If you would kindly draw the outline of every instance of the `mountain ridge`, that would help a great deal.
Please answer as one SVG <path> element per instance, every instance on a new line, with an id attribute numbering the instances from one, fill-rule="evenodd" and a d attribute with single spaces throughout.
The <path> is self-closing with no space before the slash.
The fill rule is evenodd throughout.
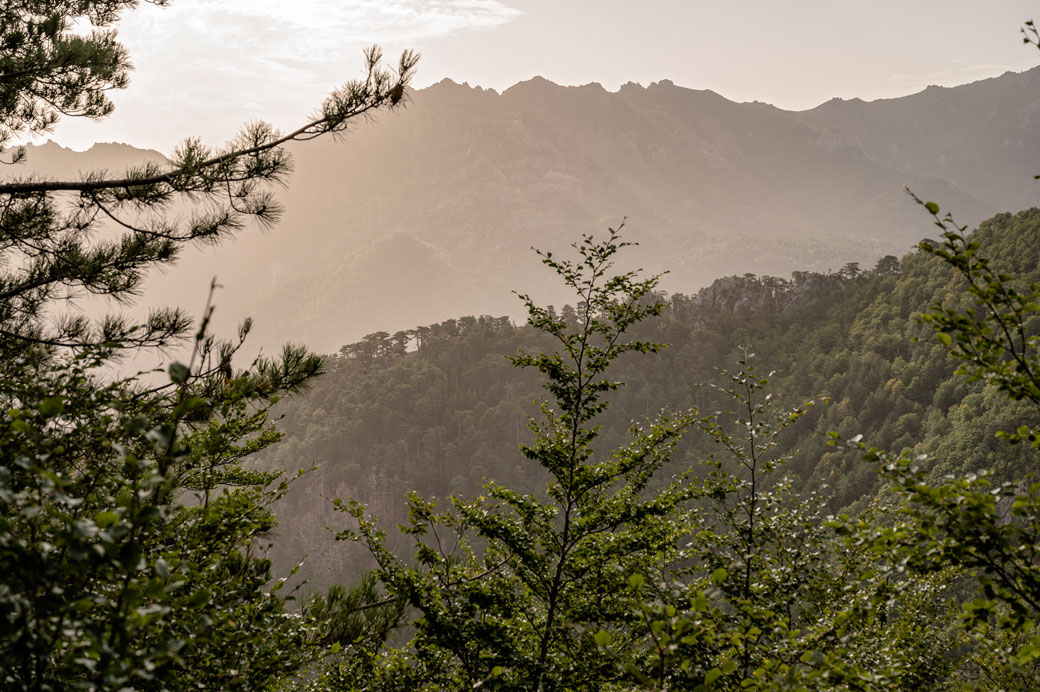
<path id="1" fill-rule="evenodd" d="M 844 98 L 837 96 L 827 99 L 812 107 L 800 109 L 784 108 L 761 100 L 737 101 L 713 90 L 678 84 L 667 77 L 652 81 L 645 85 L 639 82 L 629 81 L 619 85 L 617 89 L 612 90 L 595 81 L 578 84 L 560 84 L 540 75 L 521 80 L 502 90 L 477 84 L 471 84 L 467 81 L 459 82 L 447 76 L 424 87 L 409 90 L 412 94 L 441 88 L 460 87 L 478 92 L 488 92 L 496 95 L 500 95 L 520 85 L 531 83 L 541 83 L 563 89 L 580 89 L 591 87 L 613 95 L 627 89 L 639 89 L 646 90 L 656 86 L 673 87 L 684 90 L 714 95 L 731 103 L 746 105 L 756 104 L 769 107 L 787 113 L 808 113 L 835 102 L 847 103 L 874 104 L 902 100 L 937 91 L 951 91 L 1005 79 L 1028 76 L 1034 77 L 1040 75 L 1040 65 L 1023 71 L 1006 70 L 1001 74 L 981 78 L 955 85 L 930 84 L 917 91 L 898 96 L 887 96 L 870 99 L 859 97 Z"/>
<path id="2" fill-rule="evenodd" d="M 291 144 L 297 170 L 286 189 L 277 191 L 286 216 L 273 234 L 246 233 L 223 248 L 196 250 L 175 269 L 149 280 L 148 301 L 184 303 L 185 285 L 200 295 L 215 273 L 226 288 L 218 296 L 219 315 L 255 315 L 255 342 L 266 349 L 291 339 L 328 352 L 369 332 L 406 328 L 455 314 L 519 314 L 513 290 L 533 291 L 541 302 L 561 302 L 545 285 L 542 267 L 529 248 L 557 249 L 628 217 L 628 236 L 642 244 L 631 256 L 632 265 L 670 273 L 664 280 L 665 289 L 703 287 L 719 276 L 748 272 L 786 276 L 793 270 L 832 271 L 851 261 L 870 263 L 884 255 L 899 255 L 931 231 L 931 219 L 904 194 L 907 187 L 957 213 L 958 221 L 972 225 L 998 212 L 1030 207 L 1036 195 L 1029 162 L 1040 158 L 1040 100 L 1029 86 L 1040 83 L 1039 68 L 954 87 L 941 87 L 905 97 L 873 101 L 831 100 L 806 111 L 788 111 L 757 102 L 736 103 L 714 92 L 683 87 L 666 80 L 609 91 L 598 84 L 559 86 L 541 77 L 521 82 L 501 92 L 445 80 L 409 94 L 409 108 L 353 131 L 344 141 L 321 145 Z M 419 243 L 396 259 L 381 241 L 397 234 Z M 392 292 L 364 284 L 373 281 L 392 281 Z"/>

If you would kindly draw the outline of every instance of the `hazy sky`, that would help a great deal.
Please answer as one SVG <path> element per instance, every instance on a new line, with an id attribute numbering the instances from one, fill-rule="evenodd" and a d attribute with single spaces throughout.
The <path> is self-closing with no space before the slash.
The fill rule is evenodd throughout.
<path id="1" fill-rule="evenodd" d="M 418 49 L 423 56 L 415 86 L 422 87 L 446 77 L 500 90 L 537 74 L 562 84 L 600 83 L 611 90 L 628 81 L 645 84 L 667 78 L 682 86 L 711 89 L 737 101 L 761 100 L 788 109 L 806 109 L 832 97 L 873 99 L 910 94 L 931 84 L 954 85 L 1040 64 L 1040 51 L 1022 44 L 1018 27 L 1039 12 L 1035 3 L 1022 0 L 876 0 L 856 3 L 843 0 L 712 0 L 292 0 L 175 0 L 164 10 L 145 3 L 125 16 L 118 29 L 136 67 L 129 89 L 113 94 L 117 112 L 101 123 L 66 118 L 52 137 L 64 145 L 82 149 L 97 141 L 122 141 L 167 151 L 189 134 L 216 146 L 232 135 L 243 122 L 263 117 L 284 130 L 297 126 L 335 85 L 359 74 L 362 47 L 378 42 L 392 58 L 404 48 Z"/>

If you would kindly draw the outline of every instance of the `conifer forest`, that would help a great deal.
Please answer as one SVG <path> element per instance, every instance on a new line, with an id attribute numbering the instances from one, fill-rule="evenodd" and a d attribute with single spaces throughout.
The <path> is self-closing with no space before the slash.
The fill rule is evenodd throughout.
<path id="1" fill-rule="evenodd" d="M 42 140 L 68 120 L 109 118 L 138 76 L 118 32 L 130 12 L 159 22 L 183 0 L 3 0 L 0 16 L 0 690 L 324 692 L 373 691 L 1040 691 L 1040 208 L 1040 68 L 891 99 L 834 101 L 800 112 L 673 85 L 559 86 L 538 77 L 501 92 L 444 81 L 418 89 L 419 52 L 366 49 L 355 73 L 291 128 L 253 120 L 223 146 L 190 135 L 166 155 L 113 142 L 79 153 Z M 1040 65 L 1040 33 L 1024 16 L 1018 38 Z M 233 248 L 239 264 L 204 254 Z"/>

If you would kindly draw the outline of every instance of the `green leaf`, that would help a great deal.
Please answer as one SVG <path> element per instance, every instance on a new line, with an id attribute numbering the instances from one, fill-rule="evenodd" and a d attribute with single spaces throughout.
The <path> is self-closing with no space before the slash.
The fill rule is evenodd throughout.
<path id="1" fill-rule="evenodd" d="M 97 514 L 94 520 L 95 524 L 100 528 L 104 529 L 109 527 L 116 523 L 120 520 L 120 516 L 117 512 L 105 511 Z"/>
<path id="2" fill-rule="evenodd" d="M 711 582 L 717 586 L 722 584 L 726 579 L 728 575 L 728 571 L 724 568 L 720 567 L 712 572 L 711 577 Z"/>
<path id="3" fill-rule="evenodd" d="M 172 382 L 176 384 L 182 384 L 186 383 L 190 374 L 189 368 L 181 363 L 176 361 L 169 366 L 169 375 Z"/>
<path id="4" fill-rule="evenodd" d="M 43 399 L 39 405 L 39 409 L 42 414 L 47 417 L 53 417 L 60 414 L 64 411 L 64 401 L 62 396 L 54 396 Z"/>
<path id="5" fill-rule="evenodd" d="M 174 408 L 173 415 L 176 418 L 181 418 L 187 414 L 207 406 L 209 402 L 205 399 L 194 396 L 187 397 Z"/>
<path id="6" fill-rule="evenodd" d="M 146 433 L 146 438 L 152 442 L 160 451 L 164 451 L 171 445 L 175 431 L 174 427 L 166 422 L 153 428 Z"/>
<path id="7" fill-rule="evenodd" d="M 201 589 L 192 594 L 187 601 L 187 606 L 191 608 L 200 608 L 209 603 L 211 596 L 210 592 L 205 589 Z"/>
<path id="8" fill-rule="evenodd" d="M 939 214 L 940 208 L 938 204 L 929 201 L 925 203 L 925 207 L 930 213 L 935 214 Z"/>
<path id="9" fill-rule="evenodd" d="M 128 420 L 126 423 L 126 428 L 131 435 L 138 435 L 142 433 L 148 425 L 149 421 L 148 417 L 141 415 L 136 415 Z"/>

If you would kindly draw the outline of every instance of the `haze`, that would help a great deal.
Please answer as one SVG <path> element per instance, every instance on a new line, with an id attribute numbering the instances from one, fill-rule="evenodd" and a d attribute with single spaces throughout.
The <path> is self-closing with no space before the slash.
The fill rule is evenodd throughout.
<path id="1" fill-rule="evenodd" d="M 63 145 L 82 150 L 99 141 L 116 141 L 167 151 L 189 134 L 218 145 L 248 120 L 263 117 L 282 129 L 294 126 L 315 109 L 329 89 L 358 73 L 362 47 L 378 42 L 391 57 L 405 47 L 423 52 L 417 88 L 445 78 L 500 90 L 538 74 L 564 86 L 598 82 L 611 91 L 629 81 L 645 84 L 668 78 L 680 86 L 713 90 L 734 101 L 764 101 L 786 109 L 805 110 L 833 97 L 873 100 L 910 94 L 932 84 L 953 85 L 1032 67 L 1036 55 L 1017 39 L 1015 29 L 1035 13 L 1035 5 L 1019 0 L 997 3 L 958 1 L 838 3 L 824 1 L 715 3 L 677 0 L 636 3 L 587 0 L 309 0 L 287 3 L 270 0 L 177 0 L 163 10 L 147 4 L 126 15 L 118 30 L 137 67 L 129 89 L 115 94 L 116 112 L 100 124 L 67 117 L 52 136 Z"/>

